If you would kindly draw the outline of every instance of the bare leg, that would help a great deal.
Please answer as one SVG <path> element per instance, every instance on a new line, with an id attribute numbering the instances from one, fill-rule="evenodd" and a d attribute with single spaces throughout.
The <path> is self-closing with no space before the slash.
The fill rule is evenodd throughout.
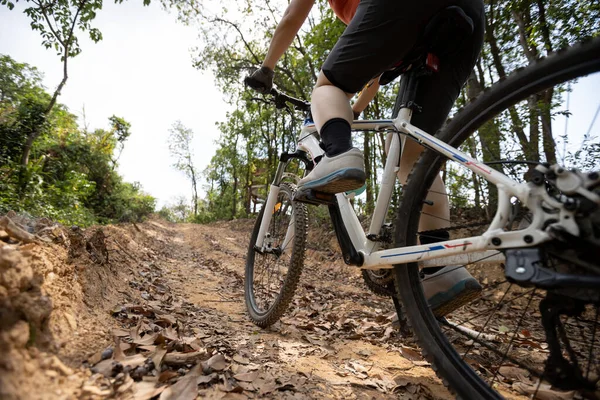
<path id="1" fill-rule="evenodd" d="M 444 184 L 439 174 L 435 179 L 430 190 L 426 200 L 433 202 L 433 205 L 424 205 L 419 226 L 419 231 L 438 229 L 449 226 L 450 215 L 448 197 Z M 404 185 L 414 164 L 424 148 L 412 140 L 407 139 L 402 152 L 402 156 L 400 164 L 400 182 Z"/>
<path id="2" fill-rule="evenodd" d="M 349 100 L 352 94 L 346 93 L 332 84 L 321 71 L 312 93 L 311 102 L 311 111 L 318 131 L 320 132 L 324 123 L 335 118 L 342 118 L 346 120 L 350 123 L 353 121 L 353 115 Z"/>

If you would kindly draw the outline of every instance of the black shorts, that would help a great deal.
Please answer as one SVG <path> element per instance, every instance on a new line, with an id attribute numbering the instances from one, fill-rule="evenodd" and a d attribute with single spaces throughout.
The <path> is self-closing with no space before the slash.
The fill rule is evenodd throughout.
<path id="1" fill-rule="evenodd" d="M 373 78 L 394 66 L 408 54 L 418 41 L 425 26 L 436 13 L 451 5 L 459 5 L 474 22 L 474 33 L 467 40 L 463 40 L 457 50 L 440 61 L 440 71 L 421 80 L 416 101 L 422 108 L 424 112 L 413 116 L 412 123 L 433 134 L 441 127 L 476 61 L 483 43 L 484 23 L 484 9 L 482 0 L 361 0 L 354 17 L 323 64 L 322 70 L 325 76 L 337 87 L 348 93 L 356 93 Z"/>

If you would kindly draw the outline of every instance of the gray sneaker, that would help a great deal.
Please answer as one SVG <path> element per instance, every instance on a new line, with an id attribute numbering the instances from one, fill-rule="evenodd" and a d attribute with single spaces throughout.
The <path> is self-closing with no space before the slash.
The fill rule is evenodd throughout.
<path id="1" fill-rule="evenodd" d="M 433 312 L 436 317 L 442 317 L 452 312 L 462 306 L 472 301 L 480 295 L 482 288 L 478 281 L 468 272 L 464 266 L 447 266 L 432 274 L 426 275 L 422 278 L 423 291 Z"/>
<path id="2" fill-rule="evenodd" d="M 312 190 L 327 193 L 339 193 L 357 189 L 363 186 L 366 180 L 366 176 L 364 170 L 364 161 L 363 154 L 358 148 L 353 148 L 345 152 L 332 157 L 324 156 L 311 172 L 298 182 L 298 190 Z"/>

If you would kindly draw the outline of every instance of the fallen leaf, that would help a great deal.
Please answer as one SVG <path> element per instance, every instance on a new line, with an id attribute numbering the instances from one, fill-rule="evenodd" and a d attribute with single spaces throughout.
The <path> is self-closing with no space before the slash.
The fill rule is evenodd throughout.
<path id="1" fill-rule="evenodd" d="M 106 359 L 101 361 L 92 367 L 92 372 L 94 373 L 98 373 L 103 375 L 106 377 L 110 377 L 112 374 L 114 360 L 110 359 Z"/>
<path id="2" fill-rule="evenodd" d="M 257 381 L 253 382 L 253 386 L 257 388 L 259 392 L 259 396 L 262 397 L 276 390 L 276 385 L 274 381 L 270 380 L 268 380 L 268 381 L 263 378 L 259 378 Z"/>
<path id="3" fill-rule="evenodd" d="M 356 352 L 355 353 L 359 355 L 365 357 L 367 357 L 373 354 L 372 353 L 370 350 L 364 349 L 362 349 Z"/>
<path id="4" fill-rule="evenodd" d="M 509 331 L 509 328 L 503 325 L 498 327 L 498 331 L 502 333 L 505 333 Z"/>
<path id="5" fill-rule="evenodd" d="M 258 371 L 255 371 L 251 372 L 238 374 L 233 376 L 233 378 L 239 381 L 247 382 L 251 382 L 255 380 L 258 376 L 259 375 Z"/>
<path id="6" fill-rule="evenodd" d="M 564 392 L 556 390 L 551 389 L 551 386 L 546 384 L 539 385 L 539 389 L 537 383 L 532 384 L 532 385 L 521 382 L 515 382 L 511 387 L 521 394 L 530 395 L 536 394 L 536 399 L 545 400 L 569 400 L 574 398 L 575 391 Z"/>
<path id="7" fill-rule="evenodd" d="M 242 393 L 240 393 L 230 392 L 226 394 L 220 399 L 239 400 L 244 400 L 248 399 L 248 397 Z"/>
<path id="8" fill-rule="evenodd" d="M 209 375 L 202 375 L 197 377 L 197 384 L 203 384 L 210 383 L 215 380 L 218 379 L 218 375 L 215 373 L 213 373 Z"/>
<path id="9" fill-rule="evenodd" d="M 165 382 L 175 377 L 179 376 L 180 375 L 176 372 L 171 370 L 166 370 L 162 372 L 161 373 L 158 378 L 158 382 L 163 383 L 161 382 Z"/>
<path id="10" fill-rule="evenodd" d="M 407 347 L 401 346 L 400 351 L 401 355 L 411 361 L 422 361 L 423 359 L 420 353 L 417 351 L 413 349 Z"/>
<path id="11" fill-rule="evenodd" d="M 161 347 L 157 348 L 155 352 L 151 357 L 154 364 L 155 368 L 157 371 L 161 371 L 161 364 L 165 355 L 166 355 L 167 351 L 166 347 L 163 344 Z"/>
<path id="12" fill-rule="evenodd" d="M 250 362 L 248 359 L 240 355 L 237 354 L 233 356 L 233 360 L 237 362 L 238 363 L 245 365 L 249 364 Z"/>
<path id="13" fill-rule="evenodd" d="M 120 362 L 124 367 L 129 365 L 132 369 L 136 367 L 144 364 L 147 358 L 147 357 L 141 354 L 136 354 L 136 355 L 125 357 L 124 359 L 120 360 Z"/>
<path id="14" fill-rule="evenodd" d="M 145 346 L 154 344 L 155 341 L 158 336 L 158 334 L 147 334 L 137 339 L 133 340 L 133 343 Z"/>
<path id="15" fill-rule="evenodd" d="M 237 382 L 232 382 L 226 375 L 222 375 L 223 385 L 219 386 L 221 390 L 227 392 L 238 392 L 238 393 L 243 391 L 243 388 L 235 383 Z"/>
<path id="16" fill-rule="evenodd" d="M 222 354 L 218 353 L 210 358 L 210 359 L 202 363 L 203 369 L 204 370 L 210 370 L 221 371 L 226 368 L 228 364 L 227 363 L 224 356 Z"/>
<path id="17" fill-rule="evenodd" d="M 244 391 L 248 391 L 253 392 L 257 390 L 253 384 L 251 382 L 237 381 L 237 383 Z"/>
<path id="18" fill-rule="evenodd" d="M 111 311 L 111 312 L 113 315 L 121 313 L 126 311 L 126 309 L 124 306 L 120 305 L 116 305 Z M 123 335 L 123 336 L 127 336 L 129 333 L 125 334 L 127 335 Z"/>
<path id="19" fill-rule="evenodd" d="M 136 382 L 133 387 L 133 400 L 148 400 L 162 393 L 167 387 L 163 386 L 156 388 L 156 384 L 153 382 L 140 381 L 142 382 Z"/>
<path id="20" fill-rule="evenodd" d="M 177 341 L 179 338 L 176 330 L 172 327 L 167 327 L 163 332 L 163 336 L 168 339 L 172 341 Z"/>
<path id="21" fill-rule="evenodd" d="M 195 400 L 198 394 L 197 381 L 197 377 L 199 376 L 200 372 L 198 367 L 195 367 L 176 383 L 163 391 L 159 399 L 160 400 Z"/>
<path id="22" fill-rule="evenodd" d="M 516 340 L 515 343 L 520 346 L 530 346 L 537 349 L 543 349 L 543 347 L 540 343 L 527 339 L 524 339 L 520 340 Z"/>
<path id="23" fill-rule="evenodd" d="M 527 383 L 530 383 L 528 379 L 530 372 L 524 369 L 519 368 L 510 366 L 501 366 L 498 371 L 504 377 L 509 379 Z"/>
<path id="24" fill-rule="evenodd" d="M 402 376 L 397 376 L 393 378 L 396 385 L 400 387 L 403 387 L 407 386 L 410 382 L 409 380 Z"/>

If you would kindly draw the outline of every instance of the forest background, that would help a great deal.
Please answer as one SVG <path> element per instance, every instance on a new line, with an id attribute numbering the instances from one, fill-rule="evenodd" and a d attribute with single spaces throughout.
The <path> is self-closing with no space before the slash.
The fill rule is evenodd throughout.
<path id="1" fill-rule="evenodd" d="M 192 51 L 193 67 L 213 72 L 218 90 L 222 92 L 231 110 L 217 127 L 220 133 L 215 152 L 206 168 L 202 169 L 191 145 L 195 133 L 179 121 L 173 121 L 168 144 L 174 166 L 188 178 L 193 200 L 191 204 L 184 199 L 159 211 L 163 216 L 174 221 L 204 222 L 245 217 L 255 212 L 275 171 L 279 153 L 293 149 L 296 134 L 302 123 L 302 114 L 278 110 L 243 87 L 242 78 L 262 61 L 271 35 L 288 2 L 275 0 L 218 2 L 163 0 L 162 6 L 176 15 L 180 22 L 198 30 L 198 48 Z M 60 89 L 49 90 L 41 85 L 41 71 L 3 54 L 0 58 L 0 214 L 10 210 L 51 218 L 63 223 L 85 225 L 118 221 L 137 221 L 154 211 L 156 199 L 144 192 L 140 185 L 125 182 L 118 172 L 119 157 L 132 132 L 126 116 L 111 116 L 109 129 L 91 129 L 60 101 Z M 484 49 L 473 72 L 456 105 L 457 109 L 478 96 L 482 91 L 514 70 L 532 63 L 551 52 L 598 34 L 600 22 L 599 2 L 523 0 L 486 0 L 486 32 Z M 580 161 L 582 165 L 593 166 L 599 158 L 600 148 L 591 123 L 578 138 L 567 138 L 564 133 L 553 131 L 549 122 L 565 115 L 560 106 L 572 87 L 564 87 L 533 98 L 487 125 L 465 144 L 464 150 L 486 161 L 508 159 L 557 162 Z M 276 70 L 275 84 L 291 96 L 308 99 L 320 66 L 344 28 L 329 9 L 326 1 L 320 0 Z M 87 35 L 94 41 L 101 41 L 101 32 L 94 28 L 94 19 L 102 10 L 102 1 L 34 0 L 24 2 L 32 29 L 40 33 L 44 44 L 59 55 L 67 72 L 69 60 L 87 49 L 78 47 L 78 38 Z M 367 191 L 354 202 L 359 213 L 367 213 L 374 208 L 374 196 L 379 184 L 377 175 L 385 161 L 383 132 L 370 132 L 355 135 L 356 145 L 364 151 L 367 176 Z M 494 204 L 494 192 L 475 175 L 447 168 L 444 177 L 456 208 L 472 206 L 484 209 Z M 390 118 L 398 85 L 394 83 L 384 87 L 361 117 L 370 119 Z M 0 0 L 0 4 L 11 9 L 13 4 L 6 0 Z M 506 173 L 525 173 L 517 168 Z M 65 72 L 62 84 L 68 85 Z"/>

